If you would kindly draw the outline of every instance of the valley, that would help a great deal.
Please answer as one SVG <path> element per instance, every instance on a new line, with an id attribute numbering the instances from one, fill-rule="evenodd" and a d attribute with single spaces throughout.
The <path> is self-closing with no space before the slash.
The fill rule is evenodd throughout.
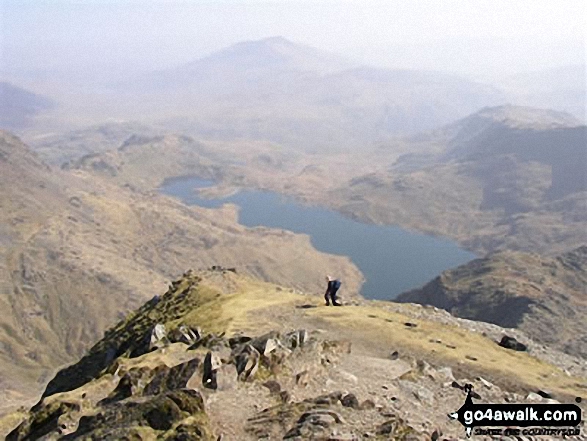
<path id="1" fill-rule="evenodd" d="M 113 74 L 107 68 L 85 75 L 81 65 L 64 76 L 48 67 L 46 76 L 33 69 L 20 76 L 0 73 L 0 407 L 0 435 L 13 439 L 226 439 L 462 439 L 463 427 L 445 416 L 463 404 L 465 384 L 472 384 L 484 402 L 571 402 L 587 391 L 587 182 L 584 64 L 567 64 L 495 78 L 393 66 L 391 53 L 387 65 L 374 65 L 279 36 L 240 40 L 189 59 L 186 39 L 183 62 Z M 342 280 L 342 308 L 323 306 L 326 273 Z M 500 344 L 502 337 L 515 338 L 525 349 L 516 351 Z"/>

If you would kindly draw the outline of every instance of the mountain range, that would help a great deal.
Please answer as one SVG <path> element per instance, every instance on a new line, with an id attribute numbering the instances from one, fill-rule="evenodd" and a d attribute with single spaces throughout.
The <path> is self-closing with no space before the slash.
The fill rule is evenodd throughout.
<path id="1" fill-rule="evenodd" d="M 330 204 L 342 211 L 367 221 L 389 224 L 397 224 L 454 238 L 468 248 L 482 253 L 504 249 L 533 251 L 555 255 L 587 241 L 586 173 L 587 167 L 587 128 L 568 114 L 517 107 L 486 108 L 431 135 L 421 135 L 410 140 L 421 151 L 393 158 L 379 171 L 353 177 L 327 195 Z M 381 148 L 380 157 L 385 158 L 387 148 L 394 151 L 394 145 Z"/>

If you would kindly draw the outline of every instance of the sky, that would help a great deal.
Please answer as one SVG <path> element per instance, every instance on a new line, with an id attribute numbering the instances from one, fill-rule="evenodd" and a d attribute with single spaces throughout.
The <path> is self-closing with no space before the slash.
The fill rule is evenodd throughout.
<path id="1" fill-rule="evenodd" d="M 223 1 L 135 0 L 100 1 L 96 0 L 0 0 L 0 72 L 24 76 L 54 72 L 82 75 L 107 72 L 115 77 L 180 65 L 237 42 L 279 35 L 291 40 L 340 54 L 362 63 L 388 67 L 440 70 L 476 77 L 505 75 L 563 65 L 585 63 L 585 25 L 582 19 L 587 13 L 585 0 L 419 0 L 385 1 L 227 0 Z"/>

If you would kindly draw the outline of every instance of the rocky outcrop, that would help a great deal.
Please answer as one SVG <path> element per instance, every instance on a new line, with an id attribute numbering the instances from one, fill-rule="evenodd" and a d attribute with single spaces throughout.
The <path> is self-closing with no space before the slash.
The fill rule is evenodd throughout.
<path id="1" fill-rule="evenodd" d="M 179 389 L 154 396 L 151 400 L 128 400 L 106 408 L 95 415 L 82 417 L 76 431 L 64 437 L 64 439 L 95 439 L 108 440 L 131 439 L 146 433 L 150 433 L 163 440 L 187 439 L 202 440 L 215 440 L 207 417 L 205 413 L 203 400 L 199 392 L 189 389 Z"/>

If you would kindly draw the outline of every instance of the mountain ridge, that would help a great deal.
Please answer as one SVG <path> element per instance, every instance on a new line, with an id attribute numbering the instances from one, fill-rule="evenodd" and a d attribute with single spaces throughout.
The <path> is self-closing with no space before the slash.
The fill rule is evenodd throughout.
<path id="1" fill-rule="evenodd" d="M 357 300 L 338 308 L 322 306 L 316 297 L 240 275 L 238 269 L 218 268 L 186 273 L 167 289 L 114 326 L 81 360 L 56 374 L 38 404 L 0 421 L 0 430 L 13 430 L 6 439 L 19 441 L 32 437 L 79 439 L 116 439 L 137 435 L 149 439 L 251 440 L 265 438 L 315 439 L 332 437 L 354 439 L 368 433 L 371 439 L 428 439 L 441 435 L 462 438 L 462 427 L 445 416 L 461 406 L 465 397 L 464 384 L 473 384 L 477 399 L 492 402 L 550 402 L 534 392 L 548 386 L 549 395 L 562 402 L 574 398 L 586 384 L 585 369 L 577 360 L 542 347 L 516 331 L 506 331 L 527 344 L 527 353 L 503 348 L 496 343 L 506 330 L 492 325 L 457 319 L 443 311 L 402 304 Z"/>

